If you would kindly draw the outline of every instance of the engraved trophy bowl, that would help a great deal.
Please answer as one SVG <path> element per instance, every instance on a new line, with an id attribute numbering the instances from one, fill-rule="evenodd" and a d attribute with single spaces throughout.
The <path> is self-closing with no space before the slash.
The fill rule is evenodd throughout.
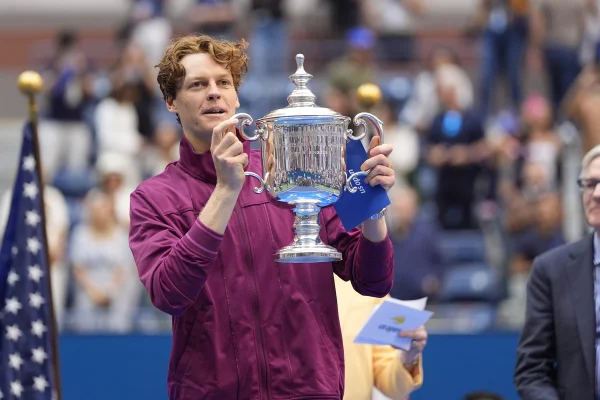
<path id="1" fill-rule="evenodd" d="M 324 244 L 319 237 L 320 230 L 319 215 L 321 209 L 336 202 L 344 190 L 354 194 L 357 190 L 354 182 L 360 182 L 357 178 L 367 176 L 370 171 L 360 171 L 347 176 L 346 169 L 346 144 L 348 140 L 361 140 L 366 134 L 366 121 L 371 122 L 383 143 L 383 123 L 372 114 L 360 113 L 353 118 L 354 125 L 365 128 L 361 135 L 355 135 L 348 127 L 351 119 L 329 109 L 315 105 L 316 96 L 306 87 L 312 76 L 304 70 L 304 55 L 296 55 L 297 71 L 289 77 L 296 87 L 288 97 L 288 106 L 271 112 L 267 115 L 254 121 L 250 115 L 243 113 L 234 115 L 245 127 L 255 123 L 257 128 L 250 137 L 241 129 L 242 136 L 247 140 L 253 141 L 261 139 L 262 177 L 253 172 L 246 172 L 246 176 L 252 176 L 261 183 L 253 189 L 255 193 L 262 193 L 264 188 L 277 200 L 294 206 L 295 221 L 293 227 L 295 234 L 292 243 L 280 249 L 275 255 L 276 262 L 298 263 L 334 262 L 342 259 L 341 253 L 331 246 Z"/>

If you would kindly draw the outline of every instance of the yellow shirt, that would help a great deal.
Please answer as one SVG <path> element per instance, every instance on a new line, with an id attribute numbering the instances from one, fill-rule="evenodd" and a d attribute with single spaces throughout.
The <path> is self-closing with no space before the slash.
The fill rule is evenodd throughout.
<path id="1" fill-rule="evenodd" d="M 344 400 L 371 400 L 373 387 L 377 388 L 385 395 L 394 400 L 403 400 L 413 391 L 421 386 L 423 373 L 421 359 L 412 376 L 404 367 L 399 351 L 390 346 L 381 346 L 358 344 L 352 342 L 369 316 L 374 306 L 381 303 L 384 299 L 363 296 L 356 292 L 349 282 L 345 282 L 335 275 L 335 283 L 341 327 L 343 338 L 345 365 L 345 391 Z"/>

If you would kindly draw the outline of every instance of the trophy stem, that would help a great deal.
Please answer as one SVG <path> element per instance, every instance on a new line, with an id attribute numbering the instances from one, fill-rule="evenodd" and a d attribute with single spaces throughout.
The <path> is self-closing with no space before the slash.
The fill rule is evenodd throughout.
<path id="1" fill-rule="evenodd" d="M 292 244 L 281 249 L 274 255 L 277 262 L 290 263 L 303 263 L 334 262 L 342 259 L 341 254 L 333 247 L 323 244 L 319 237 L 321 227 L 319 221 L 320 206 L 312 203 L 297 203 L 294 209 L 295 216 L 294 229 L 295 235 Z"/>

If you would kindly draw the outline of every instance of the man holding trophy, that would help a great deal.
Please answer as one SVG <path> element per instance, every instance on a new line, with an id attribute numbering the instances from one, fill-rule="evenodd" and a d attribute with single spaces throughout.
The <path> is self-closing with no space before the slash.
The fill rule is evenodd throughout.
<path id="1" fill-rule="evenodd" d="M 247 67 L 246 44 L 220 41 L 207 36 L 188 36 L 171 43 L 159 65 L 158 81 L 169 111 L 177 115 L 184 132 L 180 147 L 180 160 L 167 166 L 163 173 L 142 183 L 131 195 L 130 245 L 140 277 L 155 307 L 173 316 L 173 342 L 168 373 L 168 398 L 180 400 L 213 399 L 341 399 L 344 391 L 344 359 L 334 284 L 334 273 L 364 296 L 383 297 L 391 290 L 393 274 L 393 253 L 382 211 L 365 220 L 360 227 L 346 231 L 332 206 L 345 190 L 348 196 L 357 195 L 357 182 L 389 189 L 396 183 L 389 157 L 392 147 L 381 143 L 379 135 L 372 140 L 361 172 L 346 174 L 346 141 L 362 139 L 347 128 L 351 119 L 315 105 L 315 97 L 305 85 L 312 77 L 303 70 L 303 56 L 297 56 L 298 70 L 291 78 L 297 87 L 288 98 L 289 105 L 256 121 L 257 131 L 249 137 L 243 130 L 254 121 L 246 113 L 234 117 L 239 104 L 237 93 Z M 362 113 L 353 120 L 358 126 L 371 122 L 382 135 L 381 125 L 375 117 Z M 261 139 L 261 151 L 250 149 L 251 141 Z"/>

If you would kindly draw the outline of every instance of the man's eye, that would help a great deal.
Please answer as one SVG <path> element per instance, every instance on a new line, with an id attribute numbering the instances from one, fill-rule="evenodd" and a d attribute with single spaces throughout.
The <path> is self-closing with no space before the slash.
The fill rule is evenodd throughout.
<path id="1" fill-rule="evenodd" d="M 230 85 L 230 82 L 227 80 L 221 80 L 221 84 L 225 86 L 228 85 Z"/>

